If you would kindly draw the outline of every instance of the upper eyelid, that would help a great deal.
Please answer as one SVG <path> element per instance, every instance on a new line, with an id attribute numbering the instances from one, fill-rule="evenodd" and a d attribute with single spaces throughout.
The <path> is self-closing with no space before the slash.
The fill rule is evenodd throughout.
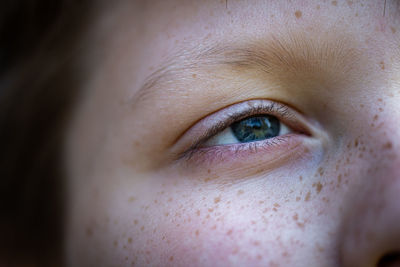
<path id="1" fill-rule="evenodd" d="M 227 127 L 234 121 L 228 119 L 232 117 L 230 113 L 234 110 L 238 111 L 239 110 L 243 110 L 243 118 L 250 116 L 249 111 L 253 110 L 254 115 L 258 112 L 261 114 L 268 114 L 273 115 L 285 121 L 288 126 L 300 132 L 312 135 L 312 131 L 300 113 L 284 104 L 278 103 L 280 102 L 264 99 L 258 99 L 256 100 L 248 100 L 226 107 L 207 116 L 199 121 L 182 135 L 176 144 L 172 148 L 172 152 L 178 155 L 185 152 L 181 150 L 185 147 L 185 150 L 195 149 L 196 145 L 197 145 L 211 137 L 210 134 Z M 271 107 L 268 113 L 265 107 L 269 105 Z M 262 105 L 265 108 L 261 108 Z"/>

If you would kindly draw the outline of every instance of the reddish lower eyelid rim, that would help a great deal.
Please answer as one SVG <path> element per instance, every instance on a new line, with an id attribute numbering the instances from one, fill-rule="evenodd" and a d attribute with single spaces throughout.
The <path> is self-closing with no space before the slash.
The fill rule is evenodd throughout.
<path id="1" fill-rule="evenodd" d="M 266 114 L 275 116 L 296 133 L 308 136 L 313 136 L 315 132 L 314 126 L 304 116 L 304 115 L 289 105 L 281 103 L 281 102 L 268 99 L 256 99 L 254 100 L 248 100 L 233 104 L 208 115 L 199 121 L 182 135 L 172 147 L 172 153 L 176 155 L 180 155 L 179 158 L 184 154 L 185 154 L 191 149 L 195 149 L 199 141 L 204 141 L 204 134 L 209 129 L 223 120 L 227 120 L 230 116 L 229 114 L 246 110 L 251 111 L 260 107 L 260 112 L 243 116 L 243 118 L 259 114 Z"/>

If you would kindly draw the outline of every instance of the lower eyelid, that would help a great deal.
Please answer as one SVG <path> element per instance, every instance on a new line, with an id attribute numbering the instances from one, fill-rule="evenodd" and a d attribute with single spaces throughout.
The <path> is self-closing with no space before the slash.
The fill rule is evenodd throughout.
<path id="1" fill-rule="evenodd" d="M 212 147 L 198 148 L 196 152 L 185 155 L 178 164 L 183 164 L 182 169 L 191 173 L 195 172 L 200 176 L 208 177 L 210 175 L 204 170 L 217 170 L 218 176 L 223 176 L 232 179 L 239 179 L 264 173 L 268 173 L 277 168 L 286 164 L 295 162 L 298 158 L 305 158 L 312 154 L 312 147 L 313 140 L 307 136 L 298 134 L 290 133 L 282 136 L 255 142 L 235 144 L 226 146 L 216 146 Z"/>

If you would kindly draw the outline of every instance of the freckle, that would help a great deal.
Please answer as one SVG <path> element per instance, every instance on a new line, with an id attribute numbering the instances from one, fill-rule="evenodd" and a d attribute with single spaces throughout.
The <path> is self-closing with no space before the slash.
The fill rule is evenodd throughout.
<path id="1" fill-rule="evenodd" d="M 196 230 L 195 233 L 196 236 L 200 235 L 199 234 L 199 230 Z"/>
<path id="2" fill-rule="evenodd" d="M 334 6 L 337 6 L 337 1 L 333 1 L 330 3 Z"/>
<path id="3" fill-rule="evenodd" d="M 297 19 L 301 18 L 302 14 L 302 12 L 298 10 L 295 12 L 295 15 Z"/>
<path id="4" fill-rule="evenodd" d="M 265 202 L 263 201 L 259 201 L 259 204 L 263 204 Z"/>
<path id="5" fill-rule="evenodd" d="M 351 5 L 352 7 L 353 1 L 348 0 L 347 3 L 350 7 Z"/>
<path id="6" fill-rule="evenodd" d="M 237 195 L 241 195 L 245 192 L 243 190 L 239 190 L 237 193 Z"/>
<path id="7" fill-rule="evenodd" d="M 213 208 L 209 208 L 208 210 L 209 212 L 213 212 L 214 209 Z"/>
<path id="8" fill-rule="evenodd" d="M 210 229 L 215 230 L 217 226 L 215 225 Z"/>
<path id="9" fill-rule="evenodd" d="M 138 220 L 135 219 L 134 222 L 135 226 L 136 225 L 138 224 Z"/>
<path id="10" fill-rule="evenodd" d="M 114 241 L 113 244 L 115 247 L 118 246 L 118 241 Z"/>
<path id="11" fill-rule="evenodd" d="M 378 98 L 378 101 L 381 102 L 383 101 L 382 98 Z"/>
<path id="12" fill-rule="evenodd" d="M 337 178 L 338 184 L 340 184 L 342 180 L 342 174 L 339 174 Z"/>
<path id="13" fill-rule="evenodd" d="M 281 255 L 284 257 L 288 257 L 289 255 L 287 251 L 286 251 Z"/>
<path id="14" fill-rule="evenodd" d="M 93 235 L 93 232 L 91 228 L 89 227 L 87 228 L 86 229 L 86 234 L 89 238 L 90 237 Z"/>
<path id="15" fill-rule="evenodd" d="M 158 204 L 158 200 L 154 200 L 154 203 L 157 204 Z"/>
<path id="16" fill-rule="evenodd" d="M 316 8 L 318 10 L 320 10 L 320 5 L 317 5 Z"/>
<path id="17" fill-rule="evenodd" d="M 393 146 L 391 142 L 388 142 L 383 145 L 383 149 L 392 149 Z"/>
<path id="18" fill-rule="evenodd" d="M 298 227 L 303 228 L 304 228 L 305 224 L 304 226 L 304 223 L 298 223 L 300 222 L 297 223 Z"/>
<path id="19" fill-rule="evenodd" d="M 299 176 L 299 180 L 302 181 L 303 179 L 303 177 L 301 176 Z"/>
<path id="20" fill-rule="evenodd" d="M 278 208 L 279 207 L 281 206 L 277 203 L 274 203 L 274 207 Z"/>
<path id="21" fill-rule="evenodd" d="M 319 182 L 315 184 L 315 186 L 318 194 L 319 192 L 320 194 L 321 189 L 322 191 L 323 185 Z M 314 185 L 313 186 L 314 188 Z"/>
<path id="22" fill-rule="evenodd" d="M 169 261 L 173 261 L 174 259 L 174 257 L 172 255 L 169 259 Z"/>
<path id="23" fill-rule="evenodd" d="M 220 197 L 216 197 L 214 200 L 214 203 L 218 203 L 222 200 L 221 199 Z"/>
<path id="24" fill-rule="evenodd" d="M 395 28 L 391 26 L 390 28 L 393 34 L 395 34 L 396 33 L 396 29 Z"/>
<path id="25" fill-rule="evenodd" d="M 165 215 L 167 218 L 169 216 L 169 212 L 166 212 Z"/>
<path id="26" fill-rule="evenodd" d="M 197 216 L 200 216 L 200 210 L 197 210 L 196 213 Z"/>
<path id="27" fill-rule="evenodd" d="M 311 194 L 312 193 L 308 192 L 305 198 L 305 201 L 309 201 L 310 199 Z"/>
<path id="28" fill-rule="evenodd" d="M 364 106 L 364 104 L 360 104 L 360 107 L 363 108 Z"/>
<path id="29" fill-rule="evenodd" d="M 381 108 L 377 109 L 381 112 L 384 110 Z"/>
<path id="30" fill-rule="evenodd" d="M 227 230 L 229 231 L 225 234 L 227 235 L 231 235 L 233 231 L 231 230 Z"/>
<path id="31" fill-rule="evenodd" d="M 145 231 L 143 230 L 145 229 L 143 225 L 140 229 L 141 231 Z"/>
<path id="32" fill-rule="evenodd" d="M 137 199 L 136 198 L 132 196 L 132 198 L 131 196 L 128 200 L 128 202 L 133 202 Z"/>
<path id="33" fill-rule="evenodd" d="M 358 143 L 359 144 L 357 137 L 354 142 L 354 147 L 358 147 Z"/>
<path id="34" fill-rule="evenodd" d="M 298 215 L 296 212 L 293 216 L 293 218 L 296 222 L 298 219 Z"/>
<path id="35" fill-rule="evenodd" d="M 257 255 L 257 260 L 262 260 L 262 256 L 261 255 Z"/>
<path id="36" fill-rule="evenodd" d="M 318 167 L 318 172 L 320 175 L 321 177 L 324 173 L 324 170 L 321 166 L 319 169 Z"/>
<path id="37" fill-rule="evenodd" d="M 302 199 L 300 197 L 296 197 L 296 201 L 300 201 Z"/>
<path id="38" fill-rule="evenodd" d="M 132 242 L 132 238 L 128 238 L 128 243 L 131 244 Z"/>
<path id="39" fill-rule="evenodd" d="M 211 173 L 211 170 L 209 169 L 208 168 L 207 173 Z"/>

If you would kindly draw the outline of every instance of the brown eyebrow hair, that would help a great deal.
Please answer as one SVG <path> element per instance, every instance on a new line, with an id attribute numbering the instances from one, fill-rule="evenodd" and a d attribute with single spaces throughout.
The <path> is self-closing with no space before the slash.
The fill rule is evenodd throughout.
<path id="1" fill-rule="evenodd" d="M 355 67 L 362 67 L 362 54 L 356 41 L 352 39 L 350 35 L 340 34 L 331 32 L 319 35 L 311 36 L 301 32 L 297 32 L 284 35 L 272 35 L 266 38 L 241 42 L 220 43 L 194 50 L 187 50 L 179 52 L 168 60 L 149 76 L 141 87 L 133 97 L 133 103 L 144 100 L 154 93 L 160 86 L 172 84 L 177 80 L 187 79 L 184 73 L 192 73 L 202 69 L 213 68 L 230 70 L 237 73 L 256 72 L 282 80 L 289 80 L 308 77 L 318 78 L 321 83 L 328 79 L 336 79 L 339 83 L 354 77 L 355 73 Z"/>

